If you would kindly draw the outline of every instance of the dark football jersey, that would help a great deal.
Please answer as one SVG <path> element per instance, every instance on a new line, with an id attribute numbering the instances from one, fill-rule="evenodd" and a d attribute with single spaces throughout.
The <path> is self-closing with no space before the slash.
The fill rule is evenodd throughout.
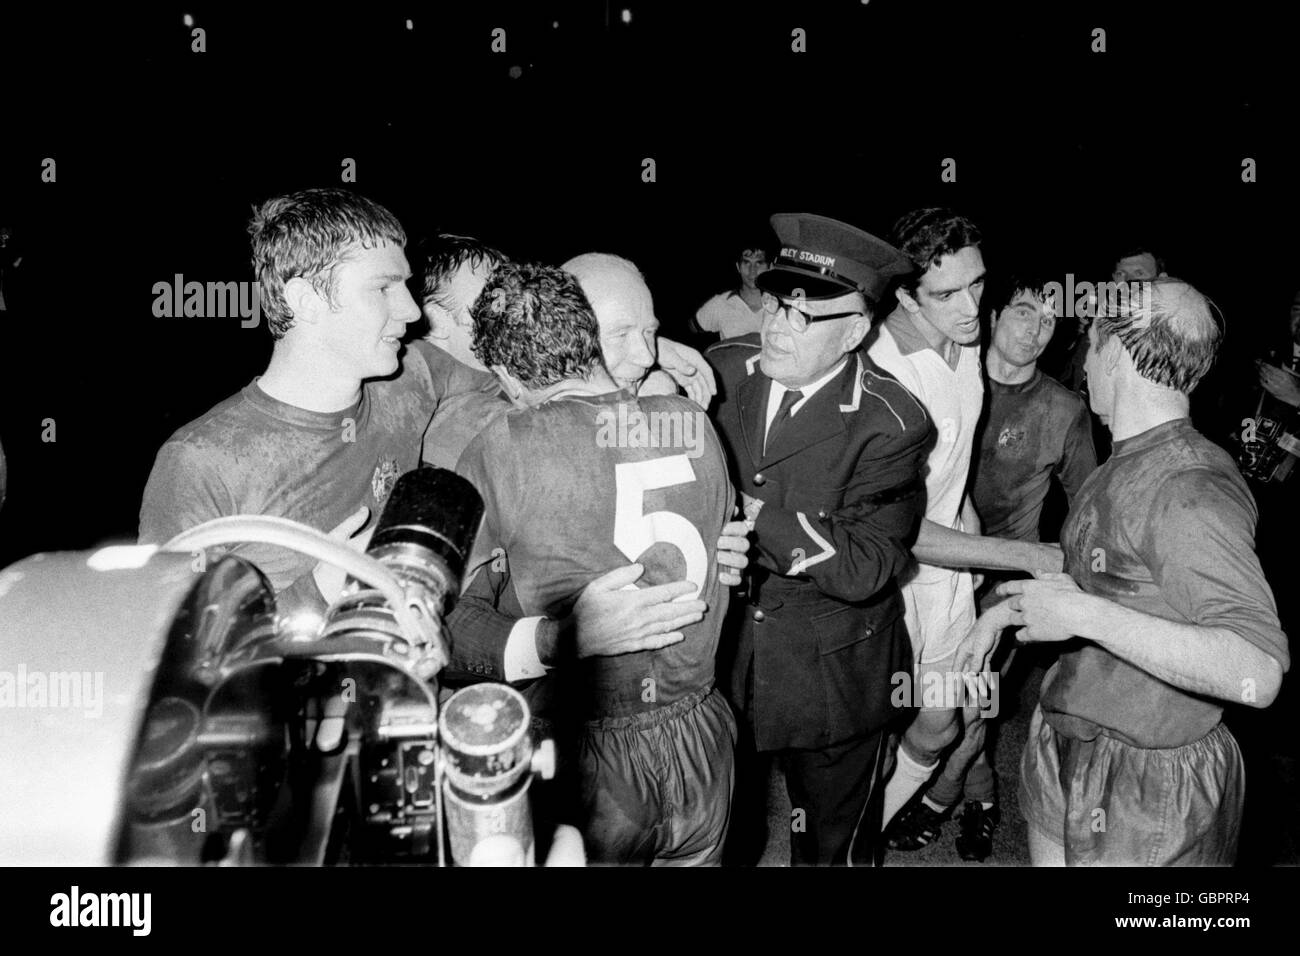
<path id="1" fill-rule="evenodd" d="M 1287 638 L 1280 628 L 1273 597 L 1254 551 L 1255 502 L 1228 454 L 1198 433 L 1187 418 L 1167 422 L 1115 443 L 1112 457 L 1086 480 L 1073 505 L 1062 534 L 1066 570 L 1085 593 L 1099 595 L 1126 607 L 1172 621 L 1227 629 L 1277 659 L 1285 671 L 1289 664 Z M 1142 748 L 1177 748 L 1203 737 L 1219 724 L 1224 703 L 1170 685 L 1088 640 L 1063 644 L 1059 660 L 1044 678 L 1041 702 L 1046 721 L 1064 735 L 1089 741 L 1103 733 Z"/>
<path id="2" fill-rule="evenodd" d="M 1039 541 L 1040 518 L 1054 474 L 1071 502 L 1097 464 L 1088 409 L 1082 398 L 1036 370 L 1028 382 L 1010 386 L 989 377 L 986 413 L 977 431 L 977 454 L 973 467 L 971 495 L 985 535 L 1031 541 Z"/>
<path id="3" fill-rule="evenodd" d="M 244 514 L 282 516 L 327 532 L 365 504 L 372 527 L 398 477 L 419 465 L 421 437 L 439 405 L 451 396 L 476 395 L 491 387 L 490 377 L 469 369 L 428 343 L 417 340 L 408 346 L 398 375 L 365 381 L 357 404 L 335 413 L 312 412 L 279 401 L 262 391 L 256 381 L 177 431 L 159 451 L 148 480 L 140 512 L 139 542 L 160 544 L 184 530 L 216 517 Z M 259 566 L 278 593 L 310 573 L 316 559 L 275 545 L 253 544 L 230 549 Z"/>
<path id="4" fill-rule="evenodd" d="M 716 543 L 733 507 L 734 496 L 719 441 L 703 410 L 679 396 L 639 397 L 626 390 L 599 396 L 564 396 L 532 409 L 516 409 L 492 421 L 467 448 L 457 468 L 482 494 L 486 510 L 472 562 L 507 560 L 515 593 L 526 614 L 559 618 L 568 612 L 587 583 L 611 570 L 637 561 L 646 569 L 637 587 L 689 579 L 709 608 L 701 621 L 684 629 L 685 640 L 660 650 L 582 660 L 577 676 L 588 716 L 620 716 L 652 710 L 712 685 L 719 634 L 727 606 L 728 590 L 717 581 Z"/>

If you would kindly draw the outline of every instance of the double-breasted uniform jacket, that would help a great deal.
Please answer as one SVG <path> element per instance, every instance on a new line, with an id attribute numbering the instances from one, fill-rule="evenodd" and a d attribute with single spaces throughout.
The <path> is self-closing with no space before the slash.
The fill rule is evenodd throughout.
<path id="1" fill-rule="evenodd" d="M 928 415 L 913 395 L 861 351 L 849 355 L 844 370 L 812 396 L 763 452 L 771 380 L 761 372 L 758 333 L 719 342 L 707 351 L 720 380 L 716 419 L 739 490 L 765 502 L 755 522 L 747 598 L 730 656 L 724 652 L 719 677 L 728 682 L 733 702 L 745 712 L 759 750 L 818 749 L 878 730 L 898 715 L 889 703 L 895 674 L 911 674 L 911 652 L 896 578 L 906 569 L 924 507 L 923 465 L 935 432 Z"/>

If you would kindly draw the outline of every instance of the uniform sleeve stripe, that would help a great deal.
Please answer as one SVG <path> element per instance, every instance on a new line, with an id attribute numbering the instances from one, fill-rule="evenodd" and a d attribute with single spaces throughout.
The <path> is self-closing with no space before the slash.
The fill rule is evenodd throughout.
<path id="1" fill-rule="evenodd" d="M 898 422 L 903 432 L 906 432 L 906 426 L 903 420 L 897 413 L 887 399 L 882 395 L 870 389 L 865 389 L 866 392 L 874 396 L 884 403 L 888 409 L 894 416 Z"/>
<path id="2" fill-rule="evenodd" d="M 803 573 L 808 568 L 829 559 L 836 554 L 836 550 L 831 543 L 820 535 L 812 526 L 803 512 L 796 512 L 796 516 L 805 533 L 822 549 L 820 553 L 805 558 L 793 564 L 787 574 L 792 575 Z"/>

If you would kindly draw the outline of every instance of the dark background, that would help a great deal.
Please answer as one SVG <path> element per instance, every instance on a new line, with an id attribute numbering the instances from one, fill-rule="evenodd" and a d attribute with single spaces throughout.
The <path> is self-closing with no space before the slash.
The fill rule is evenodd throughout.
<path id="1" fill-rule="evenodd" d="M 289 189 L 339 184 L 343 157 L 357 160 L 357 189 L 394 209 L 413 239 L 435 227 L 479 235 L 515 257 L 559 262 L 580 251 L 617 251 L 645 270 L 665 333 L 687 338 L 686 320 L 706 297 L 732 283 L 733 243 L 775 211 L 811 211 L 845 219 L 883 236 L 897 215 L 917 205 L 951 204 L 983 225 L 991 268 L 1031 254 L 1061 277 L 1106 278 L 1115 252 L 1137 237 L 1157 245 L 1171 265 L 1222 305 L 1230 330 L 1215 388 L 1247 395 L 1253 383 L 1244 363 L 1284 321 L 1297 274 L 1294 39 L 1286 18 L 1262 4 L 1238 3 L 1204 12 L 1181 5 L 931 4 L 878 1 L 778 4 L 538 2 L 235 9 L 210 3 L 163 4 L 113 16 L 52 5 L 0 15 L 0 220 L 14 225 L 24 265 L 9 285 L 0 358 L 0 439 L 9 457 L 9 496 L 0 515 L 0 565 L 34 551 L 81 548 L 134 536 L 141 494 L 156 450 L 172 431 L 250 381 L 270 356 L 270 335 L 230 319 L 153 318 L 154 282 L 251 280 L 245 226 L 253 204 Z M 193 54 L 185 13 L 206 31 L 207 52 Z M 939 181 L 944 157 L 957 159 L 957 183 Z M 507 30 L 507 53 L 491 53 L 491 29 Z M 807 53 L 791 53 L 792 28 L 807 30 Z M 41 160 L 57 160 L 57 183 L 41 183 Z M 1241 161 L 1256 159 L 1259 182 L 1241 182 Z M 1093 27 L 1106 29 L 1107 53 L 1091 53 Z M 656 159 L 657 183 L 641 182 L 644 157 Z M 41 442 L 43 419 L 55 419 L 57 441 Z"/>

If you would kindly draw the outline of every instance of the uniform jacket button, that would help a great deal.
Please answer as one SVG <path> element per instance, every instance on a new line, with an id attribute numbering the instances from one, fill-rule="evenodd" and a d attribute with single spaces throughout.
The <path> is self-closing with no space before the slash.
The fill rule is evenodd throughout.
<path id="1" fill-rule="evenodd" d="M 766 481 L 765 477 L 762 473 L 758 473 L 754 475 L 753 481 L 755 485 L 760 486 L 764 485 Z"/>
<path id="2" fill-rule="evenodd" d="M 752 617 L 755 622 L 763 622 L 765 619 L 765 612 L 761 609 L 755 609 L 753 612 Z"/>

